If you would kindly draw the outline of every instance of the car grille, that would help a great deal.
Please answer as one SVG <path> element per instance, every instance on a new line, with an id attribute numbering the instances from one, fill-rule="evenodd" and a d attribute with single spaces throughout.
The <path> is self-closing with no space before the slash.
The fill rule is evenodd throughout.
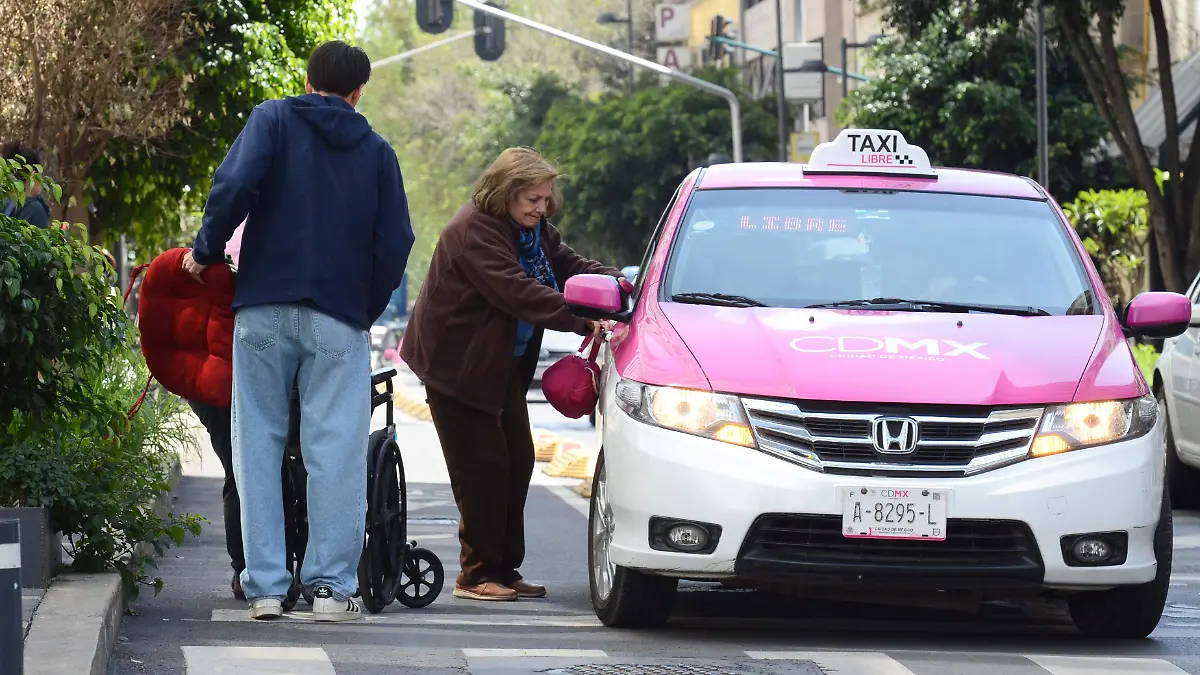
<path id="1" fill-rule="evenodd" d="M 841 534 L 841 518 L 837 516 L 777 514 L 760 516 L 748 531 L 738 562 L 763 571 L 772 569 L 778 572 L 809 573 L 901 575 L 969 575 L 1009 571 L 1011 577 L 1036 577 L 1042 574 L 1042 562 L 1038 547 L 1027 525 L 1014 521 L 948 519 L 947 536 L 944 541 L 847 538 Z"/>
<path id="2" fill-rule="evenodd" d="M 839 404 L 742 399 L 761 450 L 779 457 L 823 472 L 852 475 L 969 475 L 1008 464 L 1025 458 L 1043 409 L 996 409 L 954 406 L 893 406 L 849 403 Z M 880 453 L 872 438 L 872 424 L 879 417 L 911 419 L 917 425 L 916 445 L 909 453 Z"/>

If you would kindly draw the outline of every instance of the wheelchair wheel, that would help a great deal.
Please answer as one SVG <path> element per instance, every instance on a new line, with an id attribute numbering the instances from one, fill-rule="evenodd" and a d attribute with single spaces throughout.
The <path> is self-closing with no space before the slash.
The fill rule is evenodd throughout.
<path id="1" fill-rule="evenodd" d="M 405 552 L 406 496 L 402 488 L 403 478 L 398 446 L 386 429 L 372 433 L 368 475 L 368 504 L 365 543 L 359 566 L 359 592 L 369 613 L 378 613 L 395 599 L 402 570 L 401 565 Z"/>
<path id="2" fill-rule="evenodd" d="M 404 569 L 397 591 L 396 599 L 405 606 L 412 608 L 422 608 L 432 603 L 441 593 L 444 582 L 444 570 L 439 558 L 429 550 L 417 547 L 410 550 L 405 560 Z"/>

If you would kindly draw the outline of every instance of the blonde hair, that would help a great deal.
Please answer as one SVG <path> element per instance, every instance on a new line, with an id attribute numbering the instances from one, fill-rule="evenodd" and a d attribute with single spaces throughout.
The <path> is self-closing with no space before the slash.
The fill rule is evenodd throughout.
<path id="1" fill-rule="evenodd" d="M 554 215 L 562 203 L 561 193 L 555 181 L 561 175 L 556 167 L 534 150 L 526 147 L 517 147 L 504 150 L 481 175 L 473 188 L 472 201 L 480 211 L 499 219 L 509 218 L 508 206 L 514 196 L 547 181 L 551 182 L 551 193 L 547 206 L 546 217 Z"/>

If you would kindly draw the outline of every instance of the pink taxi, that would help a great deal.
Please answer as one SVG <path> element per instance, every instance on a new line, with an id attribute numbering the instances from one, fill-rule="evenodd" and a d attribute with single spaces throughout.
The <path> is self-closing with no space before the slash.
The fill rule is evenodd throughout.
<path id="1" fill-rule="evenodd" d="M 1175 293 L 1143 293 L 1119 310 L 1112 306 L 1084 249 L 1056 203 L 1036 182 L 1018 176 L 930 167 L 926 153 L 892 130 L 848 130 L 815 150 L 810 164 L 727 164 L 696 170 L 681 183 L 652 236 L 633 296 L 625 299 L 611 277 L 584 275 L 568 280 L 564 294 L 577 313 L 614 320 L 604 353 L 598 427 L 602 450 L 595 469 L 589 528 L 590 591 L 596 613 L 607 626 L 648 627 L 668 621 L 678 580 L 708 581 L 850 600 L 886 593 L 968 603 L 1030 595 L 1061 598 L 1083 634 L 1142 638 L 1155 628 L 1163 610 L 1171 569 L 1172 525 L 1169 495 L 1164 488 L 1164 434 L 1158 406 L 1126 343 L 1129 336 L 1165 337 L 1183 333 L 1192 314 L 1189 300 Z"/>

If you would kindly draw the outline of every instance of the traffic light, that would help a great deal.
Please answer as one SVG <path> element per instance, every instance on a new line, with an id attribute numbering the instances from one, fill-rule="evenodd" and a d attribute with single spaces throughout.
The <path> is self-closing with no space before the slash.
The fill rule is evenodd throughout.
<path id="1" fill-rule="evenodd" d="M 732 54 L 727 45 L 716 39 L 717 37 L 730 38 L 726 33 L 728 28 L 733 22 L 720 15 L 715 15 L 711 22 L 707 57 L 711 63 L 720 64 L 726 56 Z"/>
<path id="2" fill-rule="evenodd" d="M 422 31 L 432 34 L 440 34 L 449 29 L 453 22 L 454 0 L 415 0 L 418 25 Z"/>
<path id="3" fill-rule="evenodd" d="M 505 49 L 505 25 L 503 19 L 475 9 L 474 16 L 474 22 L 476 33 L 474 40 L 475 52 L 480 59 L 486 61 L 496 61 L 501 57 Z M 492 7 L 503 9 L 493 2 L 488 1 L 483 4 Z"/>

